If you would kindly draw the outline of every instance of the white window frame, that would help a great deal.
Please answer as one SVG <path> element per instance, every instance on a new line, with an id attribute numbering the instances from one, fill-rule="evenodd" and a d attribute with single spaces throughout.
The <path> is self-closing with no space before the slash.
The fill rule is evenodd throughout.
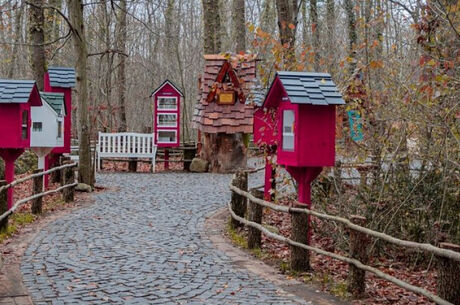
<path id="1" fill-rule="evenodd" d="M 178 117 L 177 113 L 166 113 L 161 112 L 163 113 L 157 113 L 157 127 L 161 128 L 162 127 L 169 127 L 171 128 L 176 127 L 177 129 L 178 125 Z M 174 115 L 176 119 L 175 120 L 175 125 L 160 125 L 160 122 L 159 117 L 162 115 Z"/>
<path id="2" fill-rule="evenodd" d="M 289 109 L 285 109 L 284 111 L 283 109 L 282 124 L 282 147 L 283 151 L 291 151 L 289 152 L 295 151 L 295 127 L 294 129 L 295 121 L 296 121 L 295 118 L 296 113 L 295 110 Z M 289 111 L 293 113 L 294 119 L 293 123 L 292 130 L 291 132 L 286 132 L 285 129 L 285 112 L 286 112 Z M 294 138 L 293 139 L 293 147 L 291 148 L 285 148 L 284 145 L 284 137 L 287 136 Z"/>
<path id="3" fill-rule="evenodd" d="M 158 130 L 157 131 L 157 143 L 160 144 L 168 144 L 177 143 L 178 138 L 177 137 L 177 130 L 160 129 Z M 160 141 L 159 133 L 161 132 L 174 132 L 175 136 L 175 141 L 166 141 L 168 142 Z"/>
<path id="4" fill-rule="evenodd" d="M 22 110 L 21 119 L 21 140 L 26 140 L 30 138 L 30 132 L 28 124 L 29 124 L 29 119 L 30 111 L 28 110 Z M 27 119 L 26 123 L 24 125 L 24 113 L 26 113 Z M 26 137 L 24 137 L 24 133 L 23 135 L 24 129 L 26 132 Z"/>
<path id="5" fill-rule="evenodd" d="M 176 112 L 178 109 L 178 98 L 175 96 L 158 96 L 157 98 L 157 102 L 156 109 L 159 111 L 171 111 L 175 110 Z M 162 99 L 163 98 L 170 98 L 175 99 L 176 103 L 175 104 L 175 108 L 160 108 L 159 105 L 160 99 Z"/>

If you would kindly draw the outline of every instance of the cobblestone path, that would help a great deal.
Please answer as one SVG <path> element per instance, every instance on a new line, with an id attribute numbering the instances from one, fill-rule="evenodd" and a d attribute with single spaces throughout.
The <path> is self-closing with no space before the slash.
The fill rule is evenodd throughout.
<path id="1" fill-rule="evenodd" d="M 287 295 L 271 283 L 241 269 L 237 269 L 224 254 L 215 249 L 209 241 L 203 239 L 200 233 L 206 215 L 224 205 L 230 197 L 228 186 L 230 176 L 224 175 L 168 173 L 164 174 L 105 174 L 98 177 L 98 182 L 113 189 L 94 196 L 95 203 L 60 219 L 51 224 L 41 231 L 25 253 L 21 268 L 24 281 L 35 303 L 40 304 L 301 304 L 305 302 L 291 295 Z"/>

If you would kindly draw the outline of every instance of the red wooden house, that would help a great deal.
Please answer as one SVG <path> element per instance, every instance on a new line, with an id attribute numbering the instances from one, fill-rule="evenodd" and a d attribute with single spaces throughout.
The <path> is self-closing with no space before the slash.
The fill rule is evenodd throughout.
<path id="1" fill-rule="evenodd" d="M 278 72 L 268 92 L 262 108 L 259 109 L 255 115 L 254 134 L 255 142 L 261 144 L 271 144 L 277 146 L 277 163 L 285 166 L 289 173 L 297 180 L 299 187 L 299 201 L 310 205 L 310 184 L 319 174 L 324 166 L 334 166 L 335 160 L 336 105 L 345 104 L 329 74 L 306 72 Z"/>
<path id="2" fill-rule="evenodd" d="M 30 146 L 31 106 L 41 106 L 42 102 L 35 81 L 23 80 L 0 80 L 0 156 L 5 160 L 5 180 L 10 184 L 14 178 L 14 161 Z M 12 189 L 8 189 L 8 209 L 12 207 Z"/>
<path id="3" fill-rule="evenodd" d="M 66 113 L 64 120 L 64 146 L 53 149 L 52 153 L 56 155 L 60 155 L 64 153 L 70 153 L 72 124 L 72 88 L 74 88 L 76 84 L 76 77 L 74 68 L 56 67 L 49 67 L 44 79 L 44 92 L 64 93 L 64 97 Z"/>
<path id="4" fill-rule="evenodd" d="M 166 79 L 151 95 L 154 99 L 154 116 L 153 120 L 154 124 L 154 134 L 155 144 L 161 148 L 165 148 L 180 147 L 180 112 L 183 94 L 173 83 Z"/>
<path id="5" fill-rule="evenodd" d="M 54 93 L 64 93 L 64 98 L 66 113 L 64 117 L 64 131 L 63 146 L 54 148 L 51 152 L 45 159 L 45 170 L 46 170 L 53 166 L 59 161 L 59 157 L 63 154 L 71 154 L 72 122 L 72 88 L 74 88 L 76 84 L 76 76 L 74 68 L 58 67 L 49 67 L 44 77 L 44 91 Z M 44 186 L 48 187 L 48 174 L 44 178 Z"/>

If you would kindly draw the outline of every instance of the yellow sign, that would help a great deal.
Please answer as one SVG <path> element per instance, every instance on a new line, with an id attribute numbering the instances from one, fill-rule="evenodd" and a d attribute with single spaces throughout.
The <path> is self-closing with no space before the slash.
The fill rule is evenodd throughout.
<path id="1" fill-rule="evenodd" d="M 234 104 L 235 102 L 235 97 L 233 92 L 223 92 L 219 94 L 219 104 Z"/>

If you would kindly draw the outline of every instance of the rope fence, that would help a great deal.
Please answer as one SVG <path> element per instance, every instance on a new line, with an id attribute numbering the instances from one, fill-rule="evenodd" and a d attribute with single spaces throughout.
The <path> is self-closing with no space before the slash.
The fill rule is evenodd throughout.
<path id="1" fill-rule="evenodd" d="M 407 290 L 424 296 L 437 304 L 448 305 L 458 305 L 460 301 L 457 297 L 458 275 L 452 265 L 460 267 L 460 246 L 446 243 L 440 245 L 447 248 L 442 248 L 426 243 L 420 243 L 399 239 L 381 232 L 374 231 L 356 223 L 361 223 L 364 217 L 355 216 L 355 223 L 345 218 L 318 212 L 304 208 L 295 207 L 299 202 L 294 203 L 294 207 L 275 204 L 257 197 L 263 196 L 253 188 L 247 192 L 247 172 L 242 172 L 234 175 L 230 188 L 232 192 L 232 201 L 227 205 L 232 218 L 232 223 L 236 222 L 248 227 L 248 248 L 260 247 L 261 243 L 260 233 L 262 233 L 268 237 L 280 241 L 293 247 L 310 251 L 348 263 L 351 269 L 355 268 L 361 273 L 361 277 L 357 276 L 355 272 L 350 272 L 349 285 L 353 285 L 357 280 L 362 294 L 365 288 L 364 277 L 366 271 L 375 274 L 376 276 Z M 441 261 L 448 261 L 449 270 L 441 265 L 438 280 L 438 291 L 453 291 L 453 295 L 443 293 L 439 296 L 423 288 L 411 284 L 383 272 L 376 268 L 365 264 L 367 252 L 368 236 L 383 240 L 392 244 L 408 248 L 412 248 L 434 254 Z M 295 215 L 304 214 L 340 223 L 344 225 L 350 229 L 350 258 L 345 256 L 323 250 L 292 239 L 283 236 L 270 231 L 262 225 L 262 207 L 276 211 Z M 242 202 L 246 202 L 246 210 L 242 212 L 238 205 Z M 452 285 L 443 288 L 439 285 Z M 253 236 L 255 230 L 259 236 Z M 292 225 L 294 230 L 294 222 Z"/>
<path id="2" fill-rule="evenodd" d="M 74 188 L 79 184 L 75 180 L 74 168 L 77 167 L 78 163 L 69 163 L 51 169 L 46 171 L 41 171 L 20 179 L 16 180 L 9 184 L 0 187 L 0 195 L 7 190 L 19 184 L 34 179 L 33 194 L 30 196 L 18 201 L 7 211 L 0 215 L 0 224 L 6 227 L 8 217 L 14 213 L 20 206 L 30 201 L 34 201 L 32 208 L 32 213 L 41 213 L 42 197 L 59 192 L 63 192 L 63 197 L 66 202 L 73 201 L 74 195 Z M 57 171 L 62 171 L 61 186 L 53 190 L 43 191 L 43 176 Z M 0 204 L 6 205 L 6 196 L 3 196 L 5 201 L 2 204 L 2 196 L 0 196 Z"/>

